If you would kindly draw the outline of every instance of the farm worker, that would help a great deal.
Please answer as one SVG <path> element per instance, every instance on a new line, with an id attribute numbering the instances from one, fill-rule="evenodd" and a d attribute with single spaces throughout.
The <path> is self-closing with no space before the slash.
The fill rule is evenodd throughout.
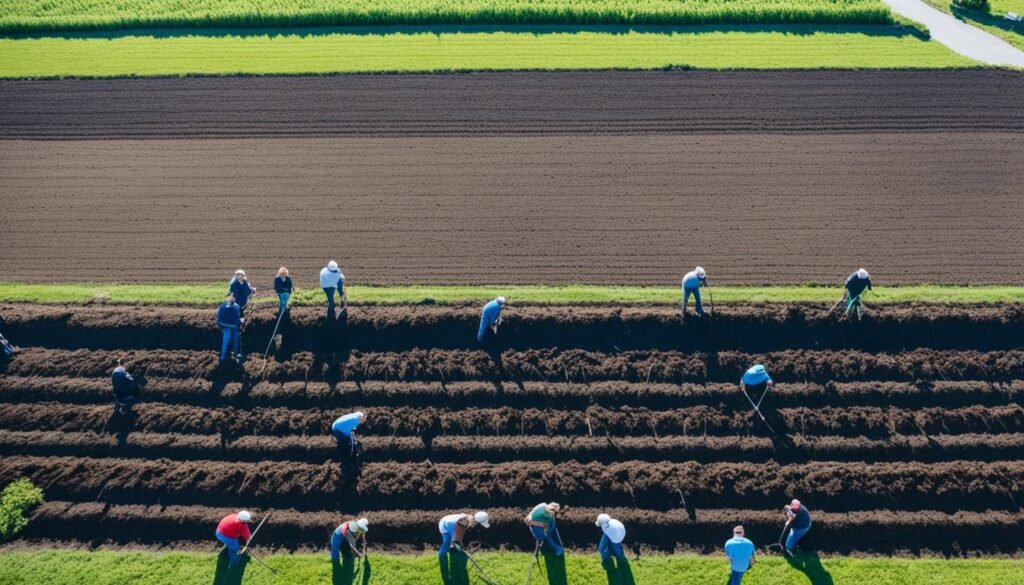
<path id="1" fill-rule="evenodd" d="M 293 282 L 286 267 L 279 268 L 277 276 L 274 281 L 274 288 L 279 300 L 279 314 L 284 312 L 287 308 L 290 297 L 293 291 Z"/>
<path id="2" fill-rule="evenodd" d="M 461 551 L 466 531 L 478 524 L 489 529 L 489 515 L 483 511 L 477 511 L 472 515 L 465 513 L 458 513 L 446 515 L 440 520 L 438 525 L 442 540 L 438 553 L 443 579 L 447 577 L 448 559 L 449 551 L 453 544 Z"/>
<path id="3" fill-rule="evenodd" d="M 347 558 L 354 556 L 361 558 L 362 554 L 357 545 L 357 538 L 361 538 L 365 544 L 365 535 L 368 531 L 369 527 L 369 523 L 367 518 L 360 518 L 360 519 L 343 522 L 333 531 L 331 539 L 331 558 L 332 562 L 339 562 L 341 554 Z M 348 546 L 342 547 L 342 540 L 345 540 Z"/>
<path id="4" fill-rule="evenodd" d="M 225 302 L 220 305 L 217 312 L 217 322 L 222 331 L 222 341 L 220 357 L 220 362 L 224 361 L 228 355 L 229 345 L 234 356 L 241 361 L 240 340 L 240 329 L 242 321 L 241 314 L 239 306 L 235 302 L 235 298 L 233 294 L 229 293 L 226 298 Z"/>
<path id="5" fill-rule="evenodd" d="M 344 275 L 340 270 L 336 261 L 330 260 L 327 265 L 320 271 L 320 284 L 323 289 L 326 296 L 328 305 L 327 309 L 329 318 L 334 317 L 335 295 L 336 291 L 340 292 L 343 308 L 347 305 L 347 294 Z"/>
<path id="6" fill-rule="evenodd" d="M 557 529 L 555 518 L 560 509 L 560 504 L 553 502 L 551 503 L 541 503 L 534 507 L 524 520 L 529 527 L 538 544 L 545 543 L 560 557 L 564 551 Z"/>
<path id="7" fill-rule="evenodd" d="M 702 305 L 700 293 L 700 287 L 706 285 L 706 272 L 702 267 L 698 266 L 694 270 L 687 273 L 682 280 L 683 299 L 682 308 L 684 318 L 686 314 L 686 309 L 690 295 L 693 294 L 695 301 L 695 312 L 698 317 L 703 317 L 705 314 Z"/>
<path id="8" fill-rule="evenodd" d="M 626 558 L 622 547 L 622 543 L 626 534 L 626 530 L 623 524 L 619 520 L 611 518 L 608 514 L 600 514 L 597 518 L 595 525 L 601 528 L 603 534 L 599 542 L 598 551 L 603 562 L 608 561 L 612 554 L 617 558 L 620 565 L 626 562 Z"/>
<path id="9" fill-rule="evenodd" d="M 851 310 L 855 308 L 858 319 L 861 319 L 861 301 L 860 297 L 864 290 L 872 290 L 872 284 L 868 273 L 864 268 L 860 268 L 848 277 L 845 283 L 845 288 L 844 292 L 847 303 L 845 314 L 849 315 Z"/>
<path id="10" fill-rule="evenodd" d="M 730 562 L 731 573 L 728 585 L 740 585 L 745 572 L 755 564 L 755 547 L 753 543 L 744 536 L 744 530 L 743 526 L 735 526 L 733 532 L 733 537 L 726 542 L 724 547 L 725 553 Z"/>
<path id="11" fill-rule="evenodd" d="M 249 301 L 249 297 L 257 291 L 247 280 L 244 270 L 237 270 L 235 273 L 229 286 L 229 292 L 233 293 L 235 297 L 235 301 L 239 308 L 240 316 L 244 317 L 244 313 Z"/>
<path id="12" fill-rule="evenodd" d="M 505 297 L 500 296 L 489 302 L 483 307 L 477 338 L 478 343 L 483 343 L 486 332 L 489 327 L 493 334 L 497 336 L 497 329 L 501 322 L 501 312 L 506 302 Z"/>
<path id="13" fill-rule="evenodd" d="M 791 555 L 795 552 L 795 548 L 799 542 L 811 527 L 811 517 L 806 507 L 802 505 L 799 500 L 793 499 L 790 504 L 783 508 L 787 520 L 786 524 L 790 531 L 785 544 L 785 552 Z"/>
<path id="14" fill-rule="evenodd" d="M 350 454 L 354 457 L 358 447 L 358 443 L 356 439 L 356 427 L 365 421 L 365 414 L 361 411 L 357 411 L 342 416 L 335 420 L 331 427 L 331 432 L 338 444 L 339 448 L 349 450 Z"/>
<path id="15" fill-rule="evenodd" d="M 19 349 L 14 346 L 0 333 L 0 362 L 6 361 L 13 358 Z"/>
<path id="16" fill-rule="evenodd" d="M 217 527 L 215 535 L 217 539 L 224 544 L 228 551 L 230 560 L 229 565 L 229 569 L 234 569 L 237 565 L 240 559 L 239 550 L 239 539 L 245 539 L 246 543 L 251 537 L 250 529 L 248 525 L 252 520 L 251 515 L 248 511 L 242 510 L 235 514 L 230 514 L 224 517 L 220 522 Z"/>
<path id="17" fill-rule="evenodd" d="M 119 414 L 128 414 L 131 410 L 132 405 L 137 401 L 135 381 L 128 371 L 123 366 L 121 360 L 118 360 L 117 365 L 112 374 L 112 388 L 115 398 L 116 409 Z"/>
<path id="18" fill-rule="evenodd" d="M 744 391 L 752 390 L 761 391 L 765 391 L 773 386 L 773 382 L 768 373 L 764 365 L 760 364 L 756 364 L 745 372 L 741 379 L 741 386 Z"/>

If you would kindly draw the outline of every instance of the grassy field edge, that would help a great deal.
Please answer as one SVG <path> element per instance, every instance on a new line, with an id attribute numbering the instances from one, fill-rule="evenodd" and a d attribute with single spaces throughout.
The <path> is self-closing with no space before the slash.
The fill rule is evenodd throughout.
<path id="1" fill-rule="evenodd" d="M 354 576 L 351 565 L 333 568 L 325 554 L 271 555 L 263 559 L 279 572 L 276 576 L 250 561 L 241 573 L 228 573 L 214 553 L 177 553 L 37 550 L 0 552 L 0 582 L 12 585 L 166 585 L 182 583 L 308 585 L 319 583 L 372 583 L 378 585 L 434 585 L 441 582 L 436 556 L 430 553 L 419 555 L 379 555 L 371 552 L 361 575 Z M 793 565 L 778 557 L 762 558 L 746 575 L 744 585 L 786 585 L 869 582 L 875 585 L 950 585 L 968 583 L 998 583 L 1009 585 L 1024 583 L 1021 561 L 1011 559 L 855 558 L 803 556 Z M 640 585 L 664 585 L 684 581 L 690 585 L 721 585 L 728 577 L 726 559 L 712 556 L 674 555 L 670 556 L 648 556 L 630 562 L 631 579 L 624 582 Z M 497 583 L 514 583 L 522 579 L 530 562 L 530 553 L 480 552 L 473 557 Z M 567 584 L 623 582 L 605 572 L 596 554 L 570 553 L 565 558 L 566 580 L 550 580 Z M 550 583 L 545 577 L 552 573 L 550 565 L 542 578 L 535 574 L 537 585 Z"/>
<path id="2" fill-rule="evenodd" d="M 581 284 L 558 286 L 532 285 L 440 286 L 351 286 L 348 299 L 355 304 L 454 304 L 479 303 L 500 295 L 507 296 L 511 304 L 591 304 L 632 305 L 641 304 L 674 305 L 681 300 L 681 289 L 676 287 L 602 286 Z M 227 283 L 177 284 L 116 284 L 90 283 L 68 284 L 37 284 L 0 282 L 0 302 L 52 304 L 101 304 L 207 306 L 219 302 L 226 293 Z M 911 285 L 890 287 L 880 286 L 864 294 L 865 304 L 910 303 L 969 304 L 1024 303 L 1024 287 L 1002 286 Z M 704 301 L 725 304 L 771 302 L 778 303 L 834 303 L 842 292 L 841 286 L 792 285 L 788 286 L 716 286 L 704 289 Z M 300 288 L 292 298 L 292 305 L 320 305 L 326 303 L 321 288 Z M 255 302 L 261 304 L 278 302 L 269 287 L 253 281 L 260 288 Z"/>

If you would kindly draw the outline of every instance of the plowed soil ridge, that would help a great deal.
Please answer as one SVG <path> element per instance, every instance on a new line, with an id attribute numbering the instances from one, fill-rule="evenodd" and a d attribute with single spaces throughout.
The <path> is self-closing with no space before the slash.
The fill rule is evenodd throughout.
<path id="1" fill-rule="evenodd" d="M 313 77 L 235 77 L 213 78 L 32 81 L 0 81 L 0 137 L 63 138 L 375 135 L 379 136 L 585 134 L 638 134 L 755 132 L 824 133 L 902 130 L 959 131 L 1024 130 L 1024 116 L 1015 97 L 1024 94 L 1024 81 L 1012 71 L 944 71 L 625 72 L 521 72 L 456 75 L 356 75 Z"/>

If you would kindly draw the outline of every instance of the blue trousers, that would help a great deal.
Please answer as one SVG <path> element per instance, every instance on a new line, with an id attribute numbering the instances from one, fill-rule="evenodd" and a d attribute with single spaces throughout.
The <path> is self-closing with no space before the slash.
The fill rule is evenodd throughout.
<path id="1" fill-rule="evenodd" d="M 685 288 L 684 286 L 683 293 L 684 296 L 683 307 L 684 312 L 688 304 L 690 295 L 693 294 L 695 301 L 695 308 L 697 316 L 702 316 L 705 314 L 702 306 L 700 291 L 700 287 L 690 288 Z"/>
<path id="2" fill-rule="evenodd" d="M 624 561 L 625 557 L 621 543 L 613 543 L 606 535 L 603 534 L 598 546 L 598 550 L 601 556 L 602 561 L 607 561 L 612 554 L 619 559 Z"/>
<path id="3" fill-rule="evenodd" d="M 543 528 L 532 526 L 530 528 L 533 535 L 537 541 L 548 544 L 555 554 L 561 556 L 565 552 L 560 542 L 560 535 L 558 535 L 556 523 L 553 521 L 550 525 L 546 533 Z"/>
<path id="4" fill-rule="evenodd" d="M 810 527 L 798 529 L 792 527 L 786 541 L 786 549 L 791 552 L 793 552 L 798 543 L 806 533 L 810 530 Z"/>
<path id="5" fill-rule="evenodd" d="M 278 293 L 279 303 L 279 313 L 282 313 L 287 308 L 291 293 L 287 292 Z"/>
<path id="6" fill-rule="evenodd" d="M 438 556 L 443 557 L 447 555 L 451 547 L 454 537 L 453 533 L 445 532 L 442 535 L 442 543 L 438 551 Z"/>
<path id="7" fill-rule="evenodd" d="M 222 341 L 220 357 L 221 361 L 225 360 L 230 346 L 234 354 L 240 354 L 240 332 L 238 327 L 222 327 Z"/>
<path id="8" fill-rule="evenodd" d="M 741 585 L 742 580 L 744 572 L 735 571 L 731 571 L 730 577 L 728 585 Z"/>
<path id="9" fill-rule="evenodd" d="M 236 567 L 239 561 L 239 554 L 238 554 L 240 545 L 238 538 L 231 538 L 224 535 L 216 530 L 215 535 L 217 539 L 224 544 L 228 551 L 230 560 L 229 564 L 229 568 L 232 568 Z"/>
<path id="10" fill-rule="evenodd" d="M 333 316 L 335 307 L 335 292 L 338 290 L 335 286 L 330 288 L 322 288 L 327 298 L 327 311 L 329 316 Z"/>
<path id="11" fill-rule="evenodd" d="M 354 555 L 349 544 L 340 531 L 336 530 L 332 534 L 330 543 L 331 547 L 331 560 L 334 562 L 339 562 L 340 556 L 351 557 Z"/>

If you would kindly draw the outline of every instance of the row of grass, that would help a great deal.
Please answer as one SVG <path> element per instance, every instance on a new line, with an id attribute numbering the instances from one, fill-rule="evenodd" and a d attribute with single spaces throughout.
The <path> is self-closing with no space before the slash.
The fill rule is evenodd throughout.
<path id="1" fill-rule="evenodd" d="M 506 296 L 512 304 L 524 304 L 677 305 L 681 299 L 681 289 L 673 287 L 640 287 L 588 285 L 538 286 L 511 285 L 507 286 L 354 286 L 349 288 L 349 301 L 355 304 L 416 304 L 427 302 L 442 304 L 480 303 L 500 295 Z M 55 304 L 124 304 L 206 306 L 220 302 L 227 291 L 227 284 L 46 284 L 0 283 L 0 302 Z M 1024 303 L 1024 287 L 998 286 L 977 286 L 965 287 L 930 285 L 879 287 L 864 294 L 865 304 L 922 303 L 968 304 Z M 778 303 L 834 303 L 842 293 L 842 288 L 805 285 L 764 287 L 730 286 L 704 288 L 704 303 L 732 304 L 769 302 Z M 305 306 L 325 304 L 325 296 L 319 288 L 297 290 L 291 301 L 292 305 Z M 277 298 L 265 286 L 253 302 L 260 304 L 276 304 Z"/>
<path id="2" fill-rule="evenodd" d="M 989 0 L 990 8 L 988 12 L 964 9 L 956 6 L 949 0 L 924 0 L 930 5 L 953 15 L 967 23 L 982 29 L 1014 46 L 1020 50 L 1024 50 L 1024 23 L 1014 23 L 1004 18 L 1009 11 L 1024 15 L 1024 0 Z"/>
<path id="3" fill-rule="evenodd" d="M 347 0 L 343 2 L 336 0 L 0 0 L 0 32 L 10 33 L 126 29 L 134 28 L 363 26 L 445 24 L 701 24 L 745 23 L 893 24 L 892 13 L 880 0 Z"/>
<path id="4" fill-rule="evenodd" d="M 325 555 L 274 555 L 263 559 L 278 572 L 276 576 L 254 562 L 246 563 L 242 571 L 228 572 L 215 554 L 96 551 L 92 552 L 46 550 L 33 552 L 17 551 L 0 553 L 0 582 L 9 585 L 166 585 L 198 584 L 209 585 L 341 585 L 441 585 L 437 555 L 377 555 L 372 552 L 358 574 L 348 565 L 332 565 Z M 975 584 L 1024 585 L 1024 574 L 1019 559 L 922 559 L 817 557 L 813 555 L 801 555 L 789 562 L 779 557 L 762 558 L 745 576 L 744 585 L 828 585 L 862 583 L 874 585 L 954 585 Z M 629 562 L 629 572 L 603 568 L 596 554 L 568 554 L 565 558 L 565 576 L 558 570 L 534 571 L 532 582 L 538 585 L 614 584 L 633 585 L 720 585 L 728 580 L 728 564 L 724 557 L 678 556 L 649 556 Z M 522 583 L 533 555 L 523 553 L 479 553 L 473 557 L 496 583 Z M 482 583 L 474 575 L 468 583 Z"/>
<path id="5" fill-rule="evenodd" d="M 816 27 L 795 25 L 781 30 L 765 30 L 754 27 L 725 30 L 712 27 L 633 29 L 574 32 L 533 27 L 519 31 L 413 31 L 383 33 L 373 30 L 304 34 L 192 34 L 161 36 L 145 35 L 18 38 L 0 38 L 0 78 L 118 77 L 137 76 L 307 74 L 513 70 L 649 69 L 688 68 L 706 69 L 941 68 L 975 67 L 979 65 L 937 43 L 926 41 L 897 27 L 833 27 L 823 30 Z"/>

